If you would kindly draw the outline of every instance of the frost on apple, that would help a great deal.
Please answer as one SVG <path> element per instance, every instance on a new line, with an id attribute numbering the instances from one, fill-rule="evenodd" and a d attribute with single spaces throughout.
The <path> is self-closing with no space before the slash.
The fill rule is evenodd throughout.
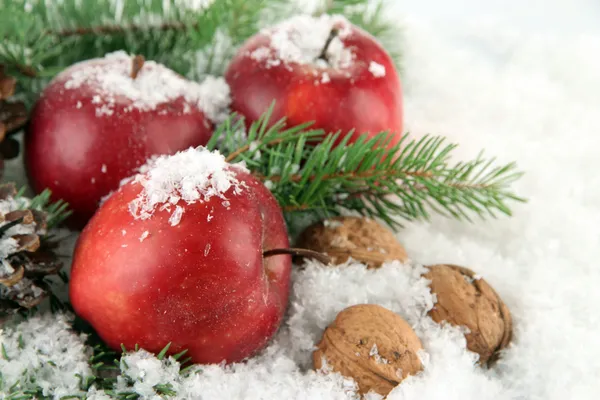
<path id="1" fill-rule="evenodd" d="M 203 147 L 182 151 L 170 156 L 165 155 L 154 158 L 139 170 L 146 171 L 133 177 L 133 181 L 140 183 L 143 188 L 139 195 L 129 205 L 130 213 L 137 219 L 148 219 L 153 215 L 156 209 L 171 211 L 169 222 L 172 227 L 178 225 L 185 211 L 183 207 L 177 204 L 182 201 L 188 204 L 207 201 L 213 197 L 221 198 L 223 207 L 227 208 L 229 203 L 225 194 L 230 192 L 234 195 L 241 194 L 245 186 L 244 182 L 239 182 L 236 177 L 236 171 L 248 172 L 246 168 L 240 165 L 232 165 L 227 163 L 223 155 L 216 151 L 212 152 Z"/>
<path id="2" fill-rule="evenodd" d="M 207 77 L 203 83 L 198 83 L 184 79 L 173 71 L 160 64 L 153 61 L 146 61 L 135 79 L 131 77 L 132 57 L 123 51 L 106 54 L 100 63 L 75 66 L 70 78 L 65 82 L 64 86 L 66 90 L 78 89 L 84 86 L 95 91 L 92 103 L 97 105 L 96 114 L 99 117 L 112 115 L 115 111 L 115 107 L 123 97 L 130 100 L 134 104 L 125 110 L 131 111 L 135 109 L 146 111 L 153 110 L 163 104 L 171 103 L 178 98 L 183 98 L 186 102 L 182 111 L 183 115 L 190 112 L 190 104 L 194 105 L 205 114 L 208 119 L 215 123 L 221 122 L 227 118 L 229 105 L 231 101 L 229 87 L 222 78 Z M 81 102 L 77 102 L 76 107 L 81 109 Z"/>
<path id="3" fill-rule="evenodd" d="M 282 64 L 286 65 L 295 64 L 303 65 L 310 64 L 323 68 L 346 69 L 352 65 L 354 55 L 351 50 L 344 45 L 343 40 L 352 33 L 351 24 L 342 16 L 322 15 L 318 17 L 314 17 L 307 15 L 299 15 L 286 20 L 279 24 L 262 32 L 269 38 L 269 45 L 257 48 L 250 53 L 250 58 L 262 63 L 268 68 Z M 329 79 L 327 77 L 323 83 Z"/>
<path id="4" fill-rule="evenodd" d="M 382 65 L 374 61 L 371 61 L 369 65 L 369 72 L 375 77 L 383 77 L 386 75 L 386 71 L 385 66 Z"/>
<path id="5" fill-rule="evenodd" d="M 149 231 L 144 231 L 140 237 L 139 239 L 141 243 L 142 242 L 149 236 Z"/>

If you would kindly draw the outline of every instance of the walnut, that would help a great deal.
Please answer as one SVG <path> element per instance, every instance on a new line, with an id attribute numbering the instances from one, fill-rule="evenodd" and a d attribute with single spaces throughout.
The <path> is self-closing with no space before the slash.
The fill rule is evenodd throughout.
<path id="1" fill-rule="evenodd" d="M 430 271 L 423 275 L 431 281 L 430 288 L 437 298 L 437 302 L 429 313 L 430 317 L 438 323 L 444 321 L 456 326 L 466 326 L 471 332 L 466 334 L 467 348 L 480 356 L 479 361 L 481 365 L 490 365 L 497 360 L 500 351 L 508 345 L 512 336 L 512 321 L 510 312 L 499 296 L 487 282 L 477 277 L 473 271 L 463 267 L 452 265 L 436 265 L 427 267 Z"/>
<path id="2" fill-rule="evenodd" d="M 372 390 L 385 396 L 407 376 L 418 373 L 423 367 L 417 353 L 422 347 L 420 340 L 407 322 L 392 311 L 377 305 L 355 305 L 340 312 L 334 321 L 325 331 L 322 339 L 313 354 L 313 362 L 315 369 L 323 368 L 323 361 L 334 371 L 357 381 L 360 393 L 366 393 Z"/>
<path id="3" fill-rule="evenodd" d="M 335 217 L 312 225 L 302 232 L 298 239 L 297 247 L 305 248 L 330 255 L 333 264 L 340 264 L 346 261 L 350 257 L 365 264 L 370 268 L 380 267 L 385 261 L 398 260 L 405 263 L 408 259 L 407 254 L 404 248 L 397 240 L 393 232 L 371 219 L 356 217 Z"/>

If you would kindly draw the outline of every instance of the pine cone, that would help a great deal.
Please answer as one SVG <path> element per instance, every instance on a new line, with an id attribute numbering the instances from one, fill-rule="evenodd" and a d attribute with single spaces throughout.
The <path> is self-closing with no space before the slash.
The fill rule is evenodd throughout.
<path id="1" fill-rule="evenodd" d="M 16 84 L 16 79 L 5 75 L 4 65 L 0 65 L 0 154 L 3 159 L 10 159 L 16 157 L 19 152 L 19 144 L 15 139 L 10 138 L 10 134 L 14 133 L 24 126 L 27 121 L 27 110 L 24 102 L 10 101 L 7 100 L 14 95 Z"/>
<path id="2" fill-rule="evenodd" d="M 62 266 L 53 252 L 51 243 L 41 240 L 41 236 L 46 235 L 46 213 L 31 209 L 21 209 L 26 202 L 15 200 L 17 192 L 14 184 L 2 184 L 0 188 L 0 314 L 9 314 L 36 306 L 48 295 L 48 286 L 44 281 L 44 277 L 58 272 Z"/>

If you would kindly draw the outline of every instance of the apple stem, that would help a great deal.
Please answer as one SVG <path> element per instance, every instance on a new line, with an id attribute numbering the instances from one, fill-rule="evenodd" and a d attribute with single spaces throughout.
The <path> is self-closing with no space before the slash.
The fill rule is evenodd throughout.
<path id="1" fill-rule="evenodd" d="M 321 59 L 327 62 L 329 62 L 327 55 L 327 51 L 330 45 L 334 38 L 338 36 L 339 33 L 337 29 L 333 28 L 330 33 L 319 56 L 318 55 L 318 59 Z"/>
<path id="2" fill-rule="evenodd" d="M 282 248 L 278 249 L 274 249 L 268 250 L 263 252 L 263 258 L 266 258 L 275 255 L 289 254 L 289 255 L 305 257 L 314 259 L 326 265 L 331 264 L 331 259 L 326 255 L 322 253 L 307 249 L 297 248 Z"/>
<path id="3" fill-rule="evenodd" d="M 131 74 L 130 73 L 131 78 L 135 80 L 137 77 L 140 71 L 143 67 L 145 60 L 145 58 L 141 55 L 137 55 L 133 57 L 132 61 L 132 65 Z"/>

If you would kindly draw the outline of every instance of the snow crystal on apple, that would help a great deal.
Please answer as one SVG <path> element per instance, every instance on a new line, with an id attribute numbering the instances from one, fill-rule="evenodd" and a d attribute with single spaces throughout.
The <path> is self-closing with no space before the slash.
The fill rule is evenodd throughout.
<path id="1" fill-rule="evenodd" d="M 149 236 L 149 232 L 148 231 L 144 231 L 141 236 L 140 235 L 139 241 L 142 242 Z"/>
<path id="2" fill-rule="evenodd" d="M 268 68 L 284 64 L 298 64 L 302 65 L 311 64 L 322 69 L 330 68 L 343 69 L 350 67 L 353 61 L 354 55 L 351 50 L 344 45 L 343 39 L 349 36 L 352 32 L 351 24 L 342 16 L 336 15 L 323 15 L 316 17 L 305 15 L 300 15 L 291 18 L 271 28 L 263 30 L 263 34 L 267 35 L 269 39 L 269 45 L 256 48 L 249 54 L 250 58 L 262 63 Z"/>
<path id="3" fill-rule="evenodd" d="M 181 206 L 177 206 L 174 211 L 171 215 L 169 219 L 170 226 L 174 226 L 178 225 L 181 220 L 182 216 L 183 216 L 184 210 Z"/>
<path id="4" fill-rule="evenodd" d="M 226 194 L 240 195 L 245 187 L 244 182 L 239 182 L 236 177 L 236 170 L 247 172 L 246 168 L 240 165 L 232 165 L 227 163 L 224 156 L 217 151 L 212 152 L 203 147 L 198 147 L 179 152 L 174 155 L 164 155 L 151 159 L 141 170 L 146 171 L 135 176 L 132 181 L 140 183 L 143 188 L 138 197 L 129 203 L 129 211 L 135 218 L 143 220 L 151 217 L 157 209 L 170 211 L 174 207 L 168 222 L 173 226 L 178 225 L 184 213 L 184 208 L 177 204 L 181 201 L 189 204 L 206 202 L 214 197 L 222 198 L 222 205 L 226 208 L 230 205 Z"/>
<path id="5" fill-rule="evenodd" d="M 369 65 L 369 72 L 375 77 L 383 77 L 386 75 L 386 71 L 385 66 L 382 65 L 374 61 L 371 61 Z"/>
<path id="6" fill-rule="evenodd" d="M 222 122 L 229 115 L 230 95 L 230 90 L 223 78 L 207 77 L 202 83 L 186 80 L 173 71 L 160 64 L 153 61 L 146 61 L 134 80 L 131 76 L 132 57 L 122 50 L 106 55 L 103 59 L 96 63 L 81 64 L 74 67 L 70 77 L 64 84 L 65 89 L 70 90 L 80 88 L 84 86 L 96 91 L 92 103 L 98 105 L 96 112 L 97 117 L 113 115 L 116 105 L 126 99 L 132 102 L 132 106 L 125 109 L 126 112 L 135 109 L 146 111 L 153 110 L 164 104 L 170 103 L 181 97 L 189 104 L 184 104 L 182 114 L 191 112 L 190 104 L 194 105 L 205 114 L 207 118 L 215 123 Z M 75 107 L 80 108 L 82 103 L 78 102 Z"/>

